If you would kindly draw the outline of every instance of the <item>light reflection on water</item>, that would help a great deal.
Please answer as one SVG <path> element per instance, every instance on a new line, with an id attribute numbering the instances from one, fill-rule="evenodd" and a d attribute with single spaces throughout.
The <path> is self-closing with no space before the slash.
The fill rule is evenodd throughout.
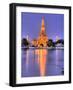
<path id="1" fill-rule="evenodd" d="M 21 75 L 23 77 L 27 77 L 42 76 L 51 76 L 60 75 L 64 75 L 64 50 L 60 50 L 52 49 L 54 50 L 42 49 L 30 49 L 26 50 L 22 49 L 22 57 L 21 61 L 22 59 L 21 72 L 22 70 Z"/>
<path id="2" fill-rule="evenodd" d="M 37 55 L 37 59 L 39 67 L 40 72 L 40 76 L 45 76 L 46 65 L 47 55 L 47 50 L 45 49 L 39 49 L 41 50 L 38 49 L 36 50 L 35 51 L 35 55 Z"/>

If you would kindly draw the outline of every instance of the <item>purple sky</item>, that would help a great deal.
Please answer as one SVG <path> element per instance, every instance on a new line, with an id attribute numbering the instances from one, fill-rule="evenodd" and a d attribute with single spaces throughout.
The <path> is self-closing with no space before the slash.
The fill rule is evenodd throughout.
<path id="1" fill-rule="evenodd" d="M 37 13 L 30 13 L 22 12 L 21 15 L 21 21 L 22 19 L 21 23 L 22 27 L 21 36 L 22 38 L 26 38 L 28 34 L 29 39 L 31 40 L 38 37 L 40 31 L 42 18 L 43 16 L 45 20 L 46 33 L 49 39 L 53 39 L 55 41 L 56 40 L 56 36 L 57 36 L 61 39 L 64 39 L 64 15 L 62 14 L 51 14 Z"/>

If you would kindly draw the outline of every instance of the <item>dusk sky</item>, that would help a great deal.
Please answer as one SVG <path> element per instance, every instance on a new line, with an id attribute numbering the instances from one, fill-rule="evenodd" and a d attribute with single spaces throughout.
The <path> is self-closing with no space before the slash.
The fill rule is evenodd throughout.
<path id="1" fill-rule="evenodd" d="M 46 33 L 49 39 L 53 39 L 55 41 L 56 40 L 56 36 L 57 36 L 61 39 L 64 39 L 64 15 L 62 14 L 51 14 L 37 13 L 30 13 L 22 12 L 21 15 L 21 21 L 22 19 L 21 24 L 22 25 L 21 28 L 22 26 L 21 31 L 21 36 L 22 38 L 26 38 L 28 34 L 29 40 L 38 39 L 36 38 L 40 35 L 39 34 L 41 27 L 42 17 L 44 17 L 45 25 L 46 29 Z"/>

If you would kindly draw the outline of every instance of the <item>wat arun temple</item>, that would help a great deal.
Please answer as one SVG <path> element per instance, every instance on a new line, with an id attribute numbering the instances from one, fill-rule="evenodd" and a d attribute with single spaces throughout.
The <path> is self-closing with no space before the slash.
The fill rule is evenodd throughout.
<path id="1" fill-rule="evenodd" d="M 37 38 L 37 39 L 32 40 L 32 44 L 33 46 L 42 47 L 40 46 L 45 47 L 47 46 L 48 38 L 47 33 L 46 35 L 46 30 L 45 26 L 44 17 L 42 17 L 42 20 L 40 32 L 38 37 Z"/>

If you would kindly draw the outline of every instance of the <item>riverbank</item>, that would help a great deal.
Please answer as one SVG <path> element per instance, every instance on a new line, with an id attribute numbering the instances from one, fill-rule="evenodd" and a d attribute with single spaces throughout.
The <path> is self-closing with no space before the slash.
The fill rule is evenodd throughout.
<path id="1" fill-rule="evenodd" d="M 64 49 L 64 47 L 22 47 L 22 49 Z"/>

